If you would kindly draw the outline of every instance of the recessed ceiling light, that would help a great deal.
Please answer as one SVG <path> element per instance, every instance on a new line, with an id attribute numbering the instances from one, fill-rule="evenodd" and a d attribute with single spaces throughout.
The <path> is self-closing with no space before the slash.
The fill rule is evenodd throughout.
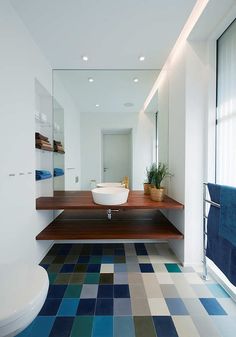
<path id="1" fill-rule="evenodd" d="M 91 77 L 89 77 L 88 80 L 90 83 L 94 82 L 94 79 Z"/>
<path id="2" fill-rule="evenodd" d="M 139 80 L 138 78 L 134 78 L 133 80 L 136 84 Z"/>
<path id="3" fill-rule="evenodd" d="M 83 61 L 87 62 L 88 60 L 88 56 L 84 55 L 82 57 Z"/>
<path id="4" fill-rule="evenodd" d="M 128 103 L 124 103 L 125 108 L 126 107 L 130 107 L 134 106 L 134 104 L 130 102 L 126 102 Z"/>
<path id="5" fill-rule="evenodd" d="M 99 107 L 100 107 L 100 104 L 97 104 L 94 106 Z"/>
<path id="6" fill-rule="evenodd" d="M 139 62 L 140 60 L 141 62 L 145 60 L 145 56 L 140 56 L 139 58 Z"/>

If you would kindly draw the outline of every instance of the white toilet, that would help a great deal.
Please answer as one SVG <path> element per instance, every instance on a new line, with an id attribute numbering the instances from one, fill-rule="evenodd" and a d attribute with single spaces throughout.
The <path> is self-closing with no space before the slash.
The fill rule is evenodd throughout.
<path id="1" fill-rule="evenodd" d="M 45 301 L 47 295 L 49 284 L 48 276 L 46 270 L 37 265 L 13 264 L 11 265 L 0 265 L 0 337 L 11 337 L 17 335 L 31 323 L 40 311 Z"/>

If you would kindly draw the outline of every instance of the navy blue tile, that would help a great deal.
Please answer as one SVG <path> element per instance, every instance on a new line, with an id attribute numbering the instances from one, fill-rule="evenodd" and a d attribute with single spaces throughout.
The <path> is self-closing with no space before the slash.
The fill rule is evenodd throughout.
<path id="1" fill-rule="evenodd" d="M 153 264 L 143 263 L 141 264 L 139 264 L 141 272 L 146 273 L 154 273 L 154 271 L 152 265 Z"/>
<path id="2" fill-rule="evenodd" d="M 124 249 L 115 249 L 114 252 L 115 255 L 120 255 L 121 256 L 125 255 L 125 253 Z"/>
<path id="3" fill-rule="evenodd" d="M 227 315 L 227 314 L 219 303 L 215 298 L 200 298 L 200 300 L 202 304 L 210 316 L 211 315 Z"/>
<path id="4" fill-rule="evenodd" d="M 55 321 L 50 334 L 49 337 L 68 337 L 70 336 L 73 323 L 74 319 L 73 317 L 57 317 L 55 320 Z"/>
<path id="5" fill-rule="evenodd" d="M 100 285 L 99 284 L 98 293 L 97 297 L 100 298 L 113 298 L 113 285 Z"/>
<path id="6" fill-rule="evenodd" d="M 95 315 L 97 316 L 101 315 L 104 316 L 113 315 L 113 299 L 97 299 Z"/>
<path id="7" fill-rule="evenodd" d="M 61 244 L 61 246 L 58 251 L 57 254 L 58 255 L 67 255 L 69 252 L 72 246 L 72 244 Z"/>
<path id="8" fill-rule="evenodd" d="M 46 299 L 46 300 L 39 314 L 39 316 L 54 316 L 56 315 L 61 302 L 61 299 Z"/>
<path id="9" fill-rule="evenodd" d="M 77 311 L 77 315 L 94 315 L 95 309 L 96 299 L 80 299 L 79 305 Z"/>
<path id="10" fill-rule="evenodd" d="M 40 264 L 40 266 L 42 266 L 46 271 L 50 265 L 51 264 Z"/>
<path id="11" fill-rule="evenodd" d="M 77 263 L 79 264 L 82 263 L 88 263 L 89 261 L 90 256 L 80 256 Z"/>
<path id="12" fill-rule="evenodd" d="M 67 285 L 51 285 L 50 284 L 48 293 L 47 298 L 62 298 L 64 295 L 65 291 L 67 287 Z"/>
<path id="13" fill-rule="evenodd" d="M 178 337 L 177 330 L 176 332 L 175 326 L 171 317 L 172 316 L 154 316 L 153 319 L 154 324 L 156 331 L 158 337 Z"/>
<path id="14" fill-rule="evenodd" d="M 61 269 L 60 272 L 63 273 L 72 273 L 74 270 L 75 264 L 64 264 Z"/>
<path id="15" fill-rule="evenodd" d="M 125 285 L 114 285 L 114 297 L 117 298 L 128 298 L 130 297 L 129 286 L 124 284 Z"/>
<path id="16" fill-rule="evenodd" d="M 148 255 L 145 245 L 142 243 L 135 243 L 135 248 L 137 255 Z"/>
<path id="17" fill-rule="evenodd" d="M 93 247 L 91 253 L 91 255 L 102 255 L 103 249 L 103 247 L 101 246 L 97 247 Z"/>
<path id="18" fill-rule="evenodd" d="M 94 273 L 92 272 L 96 273 L 99 273 L 100 271 L 100 266 L 102 265 L 98 264 L 89 264 L 87 270 L 88 273 Z"/>

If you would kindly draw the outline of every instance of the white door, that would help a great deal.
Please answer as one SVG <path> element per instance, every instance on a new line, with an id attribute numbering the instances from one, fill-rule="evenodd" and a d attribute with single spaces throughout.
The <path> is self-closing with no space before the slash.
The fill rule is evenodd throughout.
<path id="1" fill-rule="evenodd" d="M 103 182 L 120 182 L 123 180 L 124 176 L 128 176 L 130 181 L 131 186 L 131 163 L 132 159 L 131 144 L 131 133 L 127 134 L 103 134 Z"/>

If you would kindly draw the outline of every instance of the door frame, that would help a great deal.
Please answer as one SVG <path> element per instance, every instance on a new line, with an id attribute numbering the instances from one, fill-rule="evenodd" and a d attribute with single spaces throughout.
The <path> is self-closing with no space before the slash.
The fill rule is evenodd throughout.
<path id="1" fill-rule="evenodd" d="M 112 128 L 108 129 L 101 129 L 101 164 L 100 162 L 101 172 L 100 181 L 103 182 L 103 163 L 104 155 L 103 157 L 104 144 L 104 140 L 103 136 L 106 135 L 110 135 L 115 134 L 113 135 L 123 134 L 130 135 L 130 171 L 129 184 L 129 188 L 132 189 L 133 185 L 133 129 L 131 128 Z"/>

